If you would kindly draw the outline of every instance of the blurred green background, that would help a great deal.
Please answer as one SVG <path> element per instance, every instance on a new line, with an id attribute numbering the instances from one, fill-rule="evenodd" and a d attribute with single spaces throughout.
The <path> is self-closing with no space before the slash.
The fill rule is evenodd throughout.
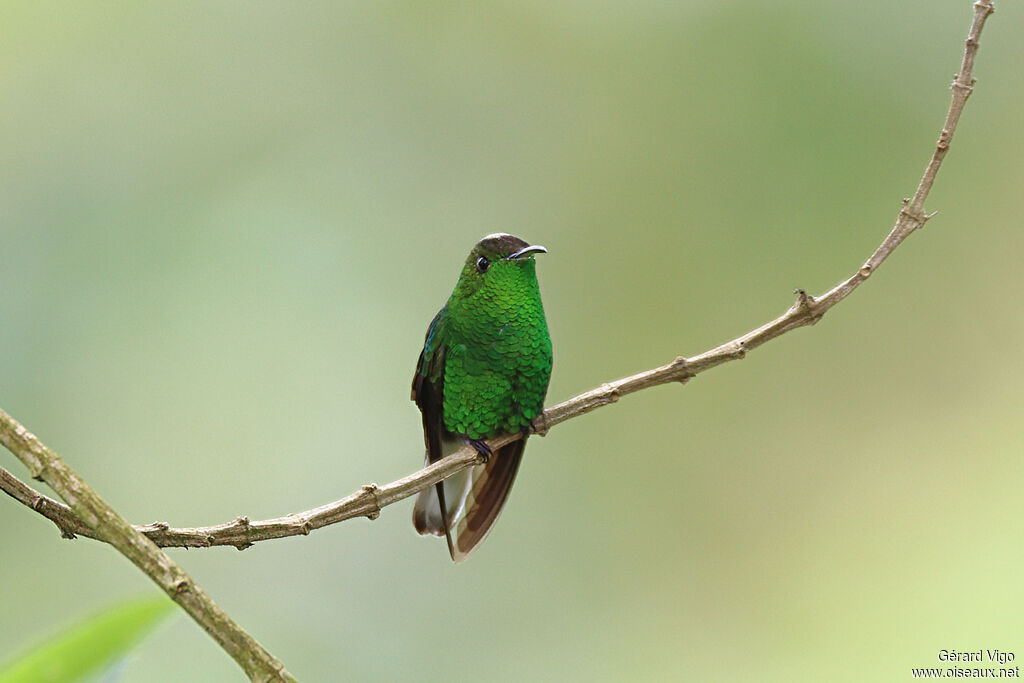
<path id="1" fill-rule="evenodd" d="M 605 381 L 713 347 L 785 311 L 797 286 L 819 294 L 855 270 L 890 229 L 902 197 L 912 193 L 939 131 L 972 12 L 968 0 L 865 1 L 860 3 L 772 2 L 3 3 L 0 48 L 0 404 L 55 449 L 130 520 L 186 526 L 279 516 L 406 475 L 422 463 L 422 435 L 408 386 L 426 326 L 447 296 L 469 247 L 487 232 L 508 231 L 550 248 L 538 269 L 555 350 L 552 404 Z M 983 38 L 974 93 L 927 207 L 941 212 L 863 287 L 814 328 L 797 331 L 686 385 L 652 389 L 532 439 L 509 506 L 488 542 L 466 565 L 452 566 L 442 543 L 414 536 L 409 500 L 386 509 L 377 522 L 358 520 L 248 549 L 170 550 L 224 608 L 303 680 L 909 680 L 911 667 L 936 666 L 938 649 L 1000 648 L 1024 657 L 1024 519 L 1021 219 L 1024 8 L 1002 1 Z M 117 554 L 92 540 L 62 541 L 48 521 L 0 496 L 0 662 L 109 603 L 153 590 L 147 580 Z M 240 681 L 236 665 L 182 613 L 141 647 L 121 681 Z M 23 476 L 26 470 L 4 450 L 0 464 Z"/>

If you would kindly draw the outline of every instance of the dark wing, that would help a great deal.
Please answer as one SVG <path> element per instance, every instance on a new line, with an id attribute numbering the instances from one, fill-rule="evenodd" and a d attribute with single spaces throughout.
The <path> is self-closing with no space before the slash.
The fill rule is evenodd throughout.
<path id="1" fill-rule="evenodd" d="M 435 317 L 429 327 L 412 382 L 412 399 L 421 410 L 427 465 L 442 458 L 442 437 L 444 432 L 443 415 L 443 399 L 445 348 L 441 342 L 447 317 L 447 308 L 443 307 Z M 440 530 L 428 525 L 425 506 L 430 497 L 421 495 L 414 508 L 413 521 L 418 534 L 439 534 Z M 440 507 L 443 528 L 451 555 L 455 555 L 443 485 L 440 481 L 436 486 L 436 493 Z"/>
<path id="2" fill-rule="evenodd" d="M 483 542 L 499 515 L 510 491 L 520 463 L 526 440 L 525 436 L 521 439 L 513 442 L 493 452 L 486 464 L 472 469 L 472 487 L 465 503 L 466 513 L 457 525 L 454 546 L 450 545 L 451 558 L 457 562 L 463 561 Z"/>

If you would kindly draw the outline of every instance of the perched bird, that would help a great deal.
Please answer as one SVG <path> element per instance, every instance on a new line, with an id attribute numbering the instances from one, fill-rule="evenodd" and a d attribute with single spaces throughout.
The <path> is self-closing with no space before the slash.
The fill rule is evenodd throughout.
<path id="1" fill-rule="evenodd" d="M 451 296 L 430 324 L 413 379 L 412 397 L 421 411 L 428 465 L 468 444 L 486 458 L 486 463 L 463 471 L 419 494 L 413 512 L 414 527 L 420 534 L 446 537 L 452 560 L 462 562 L 482 542 L 494 524 L 508 496 L 519 465 L 532 419 L 542 411 L 552 366 L 552 348 L 536 277 L 534 255 L 548 251 L 505 233 L 486 235 L 470 252 Z M 522 432 L 524 437 L 492 452 L 484 440 L 506 433 Z"/>

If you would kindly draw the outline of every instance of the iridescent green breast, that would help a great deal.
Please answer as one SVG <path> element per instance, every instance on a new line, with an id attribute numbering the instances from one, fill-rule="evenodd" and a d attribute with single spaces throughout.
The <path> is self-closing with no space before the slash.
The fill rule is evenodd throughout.
<path id="1" fill-rule="evenodd" d="M 446 430 L 476 439 L 483 439 L 524 429 L 542 409 L 552 366 L 552 349 L 532 259 L 524 262 L 507 264 L 503 271 L 492 269 L 488 285 L 467 298 L 449 300 L 444 379 L 443 417 Z"/>

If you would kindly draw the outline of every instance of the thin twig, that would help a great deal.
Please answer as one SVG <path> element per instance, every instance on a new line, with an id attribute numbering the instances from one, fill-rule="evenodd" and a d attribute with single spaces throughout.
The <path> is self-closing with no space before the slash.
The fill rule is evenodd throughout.
<path id="1" fill-rule="evenodd" d="M 608 383 L 549 408 L 534 420 L 534 431 L 543 435 L 553 426 L 619 400 L 622 396 L 671 382 L 685 382 L 700 373 L 730 361 L 741 359 L 750 351 L 791 330 L 816 323 L 824 314 L 862 284 L 911 233 L 923 226 L 932 214 L 924 214 L 924 204 L 947 152 L 962 111 L 974 85 L 973 67 L 984 22 L 994 10 L 990 0 L 979 0 L 974 5 L 974 13 L 960 72 L 953 81 L 951 103 L 936 147 L 913 197 L 904 201 L 893 230 L 855 273 L 818 298 L 798 289 L 796 302 L 781 316 L 744 335 L 691 358 L 678 357 L 666 365 Z M 463 469 L 480 463 L 476 450 L 466 447 L 404 478 L 382 486 L 370 484 L 344 498 L 318 507 L 273 519 L 252 522 L 243 516 L 222 525 L 175 529 L 162 522 L 134 527 L 159 546 L 172 547 L 233 546 L 242 550 L 259 541 L 299 535 L 355 517 L 377 518 L 382 508 L 410 496 Z M 53 521 L 64 534 L 91 536 L 69 508 L 45 497 L 0 469 L 0 488 Z M 489 441 L 493 450 L 516 439 L 520 435 L 505 435 Z"/>
<path id="2" fill-rule="evenodd" d="M 0 410 L 0 442 L 20 459 L 35 479 L 44 481 L 65 500 L 79 521 L 92 531 L 96 538 L 112 545 L 142 571 L 177 603 L 233 657 L 252 681 L 295 681 L 282 664 L 265 650 L 221 609 L 184 570 L 144 535 L 134 528 L 111 507 L 53 451 L 6 413 Z M 13 477 L 5 471 L 0 480 L 7 485 Z M 50 507 L 46 504 L 33 503 L 31 507 Z"/>
<path id="3" fill-rule="evenodd" d="M 97 537 L 75 514 L 69 507 L 42 494 L 21 481 L 4 468 L 0 468 L 0 489 L 18 501 L 49 519 L 56 525 L 63 538 L 73 539 L 80 535 L 96 539 Z"/>

